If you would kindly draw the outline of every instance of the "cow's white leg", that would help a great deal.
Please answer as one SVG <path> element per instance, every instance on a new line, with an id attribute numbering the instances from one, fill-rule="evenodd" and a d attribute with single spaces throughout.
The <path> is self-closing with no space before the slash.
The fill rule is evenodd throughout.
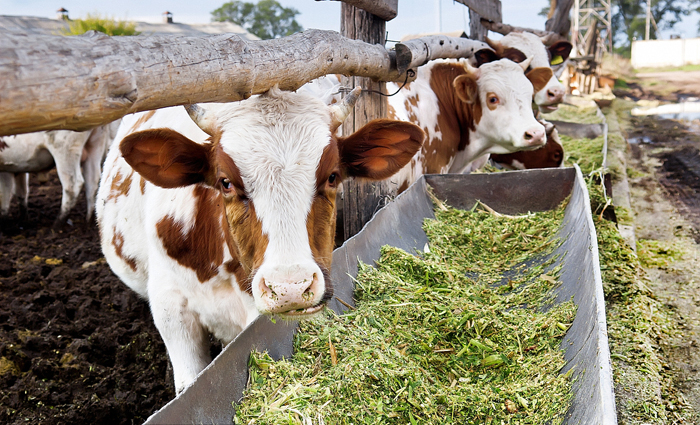
<path id="1" fill-rule="evenodd" d="M 15 189 L 15 193 L 19 200 L 20 214 L 21 218 L 26 218 L 28 214 L 28 207 L 29 185 L 29 173 L 19 173 L 14 176 Z"/>
<path id="2" fill-rule="evenodd" d="M 4 216 L 8 216 L 11 202 L 12 198 L 14 194 L 14 188 L 15 182 L 13 173 L 0 173 L 0 215 Z"/>
<path id="3" fill-rule="evenodd" d="M 198 373 L 210 363 L 209 344 L 208 334 L 200 324 L 198 314 L 189 309 L 187 299 L 175 288 L 156 288 L 162 281 L 155 284 L 149 283 L 149 301 L 154 321 L 159 332 L 164 341 L 173 369 L 176 392 L 179 393 L 194 380 Z M 159 276 L 158 280 L 162 279 L 163 275 L 158 273 L 151 274 Z"/>
<path id="4" fill-rule="evenodd" d="M 83 186 L 84 181 L 80 165 L 80 158 L 82 151 L 82 146 L 77 152 L 73 149 L 61 152 L 51 152 L 55 160 L 57 173 L 62 186 L 62 195 L 61 206 L 59 216 L 54 223 L 54 227 L 58 227 L 64 223 L 70 211 L 76 203 L 80 192 Z"/>
<path id="5" fill-rule="evenodd" d="M 82 168 L 84 180 L 87 205 L 87 213 L 86 217 L 88 224 L 94 211 L 96 195 L 99 183 L 101 170 L 101 162 L 105 148 L 104 137 L 99 137 L 98 140 L 92 140 L 92 136 L 85 147 L 87 156 L 82 164 Z"/>

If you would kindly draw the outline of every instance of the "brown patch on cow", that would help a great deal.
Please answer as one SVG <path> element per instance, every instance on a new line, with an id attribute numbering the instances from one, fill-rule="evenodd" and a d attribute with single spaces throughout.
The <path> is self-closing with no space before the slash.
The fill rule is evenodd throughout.
<path id="1" fill-rule="evenodd" d="M 155 110 L 152 110 L 145 113 L 141 116 L 139 118 L 134 124 L 131 128 L 128 133 L 132 133 L 138 130 L 140 126 L 141 126 L 145 123 L 152 118 L 155 113 Z"/>
<path id="2" fill-rule="evenodd" d="M 491 155 L 491 159 L 495 162 L 510 168 L 515 168 L 514 161 L 521 163 L 524 169 L 545 168 L 556 168 L 562 165 L 564 154 L 563 146 L 557 141 L 558 137 L 557 132 L 547 134 L 547 140 L 544 146 L 538 149 L 530 151 L 521 151 L 509 154 L 495 154 Z"/>
<path id="3" fill-rule="evenodd" d="M 340 174 L 339 165 L 339 158 L 338 143 L 336 138 L 332 137 L 330 143 L 325 147 L 316 170 L 315 176 L 316 180 L 316 191 L 324 190 L 328 182 L 329 177 L 334 173 L 338 173 L 337 178 L 331 186 L 334 188 L 339 184 L 342 177 Z"/>
<path id="4" fill-rule="evenodd" d="M 115 248 L 116 255 L 120 258 L 135 272 L 137 271 L 137 265 L 136 260 L 132 257 L 126 256 L 123 252 L 124 238 L 122 234 L 118 232 L 116 226 L 113 233 L 112 244 Z"/>
<path id="5" fill-rule="evenodd" d="M 9 147 L 9 146 L 5 141 L 4 139 L 0 138 L 0 151 L 1 151 Z"/>
<path id="6" fill-rule="evenodd" d="M 427 140 L 422 149 L 424 159 L 422 165 L 424 173 L 441 173 L 443 169 L 459 151 L 465 149 L 469 142 L 469 130 L 474 130 L 482 115 L 475 76 L 467 71 L 464 66 L 458 63 L 441 63 L 433 66 L 431 70 L 430 85 L 438 100 L 439 110 L 435 132 L 441 134 L 441 139 Z M 466 102 L 461 98 L 460 94 L 471 102 Z M 418 121 L 412 119 L 413 123 Z"/>
<path id="7" fill-rule="evenodd" d="M 239 287 L 252 295 L 250 284 L 252 271 L 261 266 L 264 260 L 264 255 L 269 242 L 268 237 L 263 233 L 261 221 L 257 217 L 254 204 L 247 199 L 236 196 L 224 198 L 226 215 L 231 239 L 227 242 L 232 255 L 238 258 L 242 269 L 242 274 L 246 276 L 246 280 L 239 280 Z"/>
<path id="8" fill-rule="evenodd" d="M 397 194 L 399 194 L 403 192 L 409 187 L 408 182 L 409 181 L 403 181 L 400 186 L 399 186 L 397 190 Z"/>
<path id="9" fill-rule="evenodd" d="M 335 190 L 323 190 L 318 192 L 313 201 L 307 219 L 307 232 L 310 246 L 314 259 L 318 263 L 320 268 L 324 268 L 330 270 L 332 261 L 332 255 L 335 239 L 336 205 L 335 204 Z"/>
<path id="10" fill-rule="evenodd" d="M 191 227 L 185 222 L 177 221 L 171 216 L 166 216 L 156 224 L 156 231 L 168 255 L 181 265 L 194 270 L 200 283 L 217 276 L 219 267 L 223 264 L 226 227 L 222 227 L 223 199 L 219 192 L 197 184 L 192 190 L 195 202 L 194 222 Z"/>
<path id="11" fill-rule="evenodd" d="M 112 181 L 109 194 L 104 202 L 108 202 L 116 199 L 122 196 L 127 196 L 129 192 L 132 181 L 132 177 L 134 173 L 133 170 L 127 175 L 125 176 L 121 174 L 121 170 L 118 170 L 115 175 Z"/>
<path id="12" fill-rule="evenodd" d="M 536 93 L 545 88 L 545 87 L 552 77 L 553 75 L 551 68 L 542 67 L 538 67 L 533 69 L 525 74 L 528 79 L 532 83 L 535 93 Z"/>
<path id="13" fill-rule="evenodd" d="M 139 175 L 139 181 L 140 191 L 142 195 L 145 194 L 145 189 L 146 181 L 143 177 Z"/>
<path id="14" fill-rule="evenodd" d="M 396 120 L 398 117 L 395 108 L 390 104 L 388 104 L 387 107 L 387 118 Z M 1 140 L 0 142 L 1 144 Z"/>

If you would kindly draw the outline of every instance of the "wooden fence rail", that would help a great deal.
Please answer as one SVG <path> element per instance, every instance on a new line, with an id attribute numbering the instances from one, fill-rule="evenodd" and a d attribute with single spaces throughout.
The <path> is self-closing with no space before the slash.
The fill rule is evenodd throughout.
<path id="1" fill-rule="evenodd" d="M 83 130 L 113 121 L 129 113 L 189 103 L 237 101 L 265 91 L 277 84 L 283 89 L 294 90 L 311 80 L 327 74 L 355 75 L 385 81 L 404 81 L 404 76 L 397 70 L 395 53 L 380 45 L 374 45 L 346 38 L 333 31 L 309 30 L 292 36 L 271 40 L 249 41 L 232 34 L 201 37 L 147 36 L 111 37 L 93 32 L 77 37 L 13 34 L 0 34 L 0 136 L 52 129 Z M 424 42 L 412 45 L 402 51 L 402 68 L 440 57 L 465 57 L 483 45 L 472 40 L 446 37 L 432 37 Z"/>

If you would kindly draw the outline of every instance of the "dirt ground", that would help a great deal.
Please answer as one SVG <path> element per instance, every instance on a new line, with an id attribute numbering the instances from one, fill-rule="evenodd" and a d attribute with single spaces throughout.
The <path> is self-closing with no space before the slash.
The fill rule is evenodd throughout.
<path id="1" fill-rule="evenodd" d="M 18 204 L 14 201 L 11 218 L 0 221 L 0 424 L 125 424 L 140 423 L 174 396 L 172 376 L 164 345 L 153 323 L 147 303 L 141 300 L 112 274 L 102 256 L 97 228 L 93 223 L 86 224 L 84 216 L 86 209 L 84 195 L 69 217 L 71 223 L 58 232 L 51 231 L 51 225 L 59 210 L 61 189 L 54 170 L 46 183 L 40 183 L 32 176 L 28 220 L 18 220 Z"/>
<path id="2" fill-rule="evenodd" d="M 674 384 L 681 397 L 700 419 L 700 309 L 700 212 L 700 136 L 696 131 L 697 126 L 678 121 L 651 117 L 632 117 L 627 130 L 627 138 L 631 141 L 628 162 L 628 174 L 636 234 L 640 249 L 653 249 L 666 256 L 667 261 L 645 267 L 648 283 L 655 296 L 673 310 L 682 328 L 678 339 L 661 342 L 667 368 L 675 375 Z M 700 97 L 700 72 L 670 72 L 637 75 L 642 80 L 630 90 L 616 92 L 617 97 L 625 97 L 677 101 L 693 97 Z"/>

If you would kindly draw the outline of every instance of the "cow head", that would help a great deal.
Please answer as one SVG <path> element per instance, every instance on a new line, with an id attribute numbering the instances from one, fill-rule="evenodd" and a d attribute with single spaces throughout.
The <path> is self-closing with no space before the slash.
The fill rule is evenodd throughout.
<path id="1" fill-rule="evenodd" d="M 482 65 L 479 69 L 466 64 L 466 73 L 455 78 L 453 83 L 457 96 L 471 111 L 473 117 L 475 138 L 469 143 L 481 143 L 489 146 L 488 150 L 481 153 L 507 153 L 522 150 L 536 149 L 545 143 L 545 129 L 534 117 L 531 106 L 533 91 L 533 83 L 527 78 L 531 76 L 541 78 L 549 76 L 552 70 L 547 69 L 534 69 L 533 74 L 525 75 L 524 71 L 529 61 L 518 64 L 506 58 Z"/>
<path id="2" fill-rule="evenodd" d="M 509 169 L 556 168 L 562 166 L 564 155 L 564 150 L 558 135 L 555 125 L 545 121 L 540 121 L 545 127 L 547 140 L 545 145 L 538 149 L 531 151 L 524 151 L 500 155 L 492 155 L 491 159 L 495 162 Z"/>
<path id="3" fill-rule="evenodd" d="M 549 68 L 553 65 L 560 64 L 567 60 L 573 45 L 567 41 L 559 41 L 546 48 L 541 38 L 529 32 L 512 32 L 505 36 L 497 42 L 487 39 L 486 41 L 499 57 L 507 57 L 498 52 L 505 52 L 509 49 L 516 49 L 523 53 L 526 57 L 531 59 L 530 68 L 544 67 Z M 535 91 L 534 100 L 540 110 L 545 113 L 554 111 L 563 100 L 566 90 L 556 77 L 552 74 L 546 84 Z"/>
<path id="4" fill-rule="evenodd" d="M 286 92 L 273 88 L 263 95 L 217 109 L 206 109 L 193 104 L 188 107 L 189 115 L 210 138 L 207 143 L 199 144 L 172 130 L 152 129 L 131 134 L 122 141 L 120 147 L 125 160 L 148 181 L 163 188 L 174 188 L 197 184 L 218 190 L 229 250 L 237 263 L 231 266 L 244 290 L 251 295 L 260 313 L 299 317 L 318 312 L 333 295 L 330 274 L 335 228 L 335 199 L 337 187 L 343 179 L 352 177 L 376 180 L 388 178 L 406 164 L 420 147 L 424 136 L 422 130 L 413 124 L 388 120 L 374 120 L 348 137 L 335 137 L 335 131 L 352 106 L 344 103 L 330 107 L 308 94 Z"/>

